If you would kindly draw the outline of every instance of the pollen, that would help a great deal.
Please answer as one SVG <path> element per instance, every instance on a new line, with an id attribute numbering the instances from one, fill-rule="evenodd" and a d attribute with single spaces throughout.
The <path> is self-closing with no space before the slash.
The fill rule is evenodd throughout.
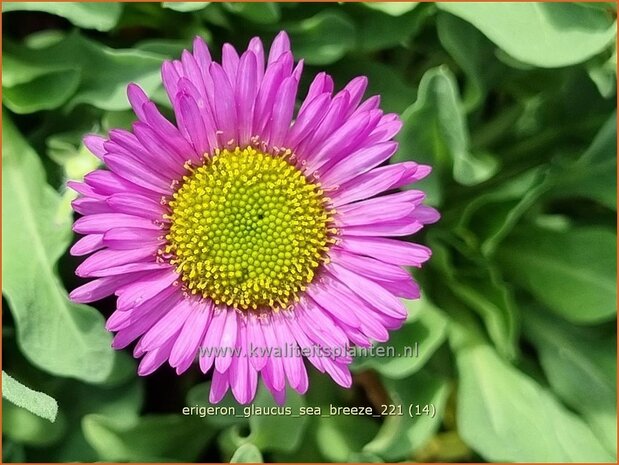
<path id="1" fill-rule="evenodd" d="M 161 252 L 175 267 L 187 292 L 212 299 L 216 304 L 225 304 L 243 310 L 271 309 L 276 311 L 291 305 L 314 279 L 320 266 L 328 261 L 328 250 L 333 241 L 334 229 L 330 228 L 332 213 L 320 185 L 307 178 L 287 157 L 263 152 L 252 147 L 220 151 L 205 157 L 205 163 L 198 167 L 187 166 L 188 172 L 181 181 L 177 190 L 168 200 L 170 212 L 165 219 L 170 222 L 165 244 Z"/>

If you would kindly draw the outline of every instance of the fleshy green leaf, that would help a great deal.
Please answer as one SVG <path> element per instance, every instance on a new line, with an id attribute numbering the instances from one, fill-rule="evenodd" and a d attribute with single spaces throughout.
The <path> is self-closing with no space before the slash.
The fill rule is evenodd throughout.
<path id="1" fill-rule="evenodd" d="M 75 69 L 69 69 L 60 71 L 54 71 L 34 79 L 24 84 L 20 84 L 13 87 L 4 88 L 3 93 L 3 103 L 15 113 L 23 114 L 32 113 L 37 111 L 54 109 L 65 103 L 76 91 L 79 85 L 80 79 L 80 71 Z"/>
<path id="2" fill-rule="evenodd" d="M 51 64 L 45 68 L 35 63 L 30 63 L 22 60 L 17 56 L 7 54 L 3 58 L 2 82 L 3 88 L 8 88 L 32 81 L 35 79 L 50 73 L 66 71 L 77 68 L 64 65 L 55 65 Z"/>
<path id="3" fill-rule="evenodd" d="M 71 217 L 61 208 L 58 194 L 48 185 L 39 159 L 7 117 L 3 116 L 3 197 L 3 221 L 6 228 L 2 240 L 3 250 L 11 252 L 3 254 L 2 267 L 4 272 L 3 289 L 17 326 L 19 345 L 28 359 L 43 370 L 57 375 L 74 377 L 90 382 L 102 382 L 111 374 L 115 352 L 110 348 L 111 336 L 105 329 L 102 315 L 89 306 L 71 303 L 55 272 L 56 261 L 69 245 Z"/>
<path id="4" fill-rule="evenodd" d="M 3 5 L 3 13 L 7 13 L 13 11 L 41 11 L 64 17 L 76 26 L 87 29 L 95 29 L 99 31 L 108 31 L 116 25 L 122 12 L 123 6 L 123 2 L 104 2 L 100 3 L 88 2 L 10 2 Z"/>
<path id="5" fill-rule="evenodd" d="M 365 52 L 376 51 L 398 46 L 398 45 L 409 46 L 412 40 L 419 32 L 432 13 L 432 8 L 409 9 L 407 13 L 403 11 L 401 15 L 392 15 L 385 11 L 381 12 L 380 8 L 387 4 L 381 3 L 372 4 L 365 2 L 352 2 L 346 10 L 354 21 L 356 26 L 356 49 Z M 398 5 L 406 6 L 402 2 Z M 388 68 L 392 70 L 393 66 Z"/>
<path id="6" fill-rule="evenodd" d="M 25 463 L 26 461 L 25 453 L 23 444 L 18 443 L 12 440 L 7 437 L 3 440 L 2 455 L 2 463 Z"/>
<path id="7" fill-rule="evenodd" d="M 65 417 L 61 411 L 57 416 L 53 424 L 47 419 L 37 415 L 24 408 L 19 407 L 3 398 L 2 400 L 3 414 L 2 425 L 3 423 L 3 433 L 10 439 L 16 442 L 30 446 L 34 446 L 38 447 L 49 446 L 57 443 L 61 440 L 67 429 L 67 422 Z"/>
<path id="8" fill-rule="evenodd" d="M 428 302 L 424 301 L 417 319 L 407 323 L 397 332 L 392 333 L 391 338 L 385 343 L 379 344 L 373 349 L 378 350 L 384 349 L 385 357 L 376 351 L 376 357 L 360 356 L 355 359 L 355 369 L 373 368 L 386 377 L 396 379 L 402 379 L 416 372 L 424 365 L 434 352 L 443 342 L 445 338 L 447 325 L 447 319 L 441 311 Z M 393 355 L 389 354 L 393 351 Z"/>
<path id="9" fill-rule="evenodd" d="M 439 428 L 449 390 L 447 381 L 421 370 L 410 378 L 396 380 L 385 380 L 385 386 L 388 392 L 391 404 L 407 409 L 410 404 L 420 405 L 420 412 L 425 405 L 434 405 L 435 415 L 423 415 L 410 417 L 408 410 L 401 415 L 391 415 L 386 417 L 377 435 L 364 447 L 363 451 L 374 453 L 390 461 L 405 459 L 425 444 Z"/>
<path id="10" fill-rule="evenodd" d="M 551 386 L 556 394 L 572 408 L 583 416 L 599 439 L 604 443 L 609 453 L 615 454 L 617 445 L 616 377 L 617 373 L 616 342 L 616 335 L 603 335 L 588 328 L 576 327 L 548 314 L 541 309 L 531 308 L 525 314 L 525 329 L 531 341 L 538 349 L 542 366 Z"/>
<path id="11" fill-rule="evenodd" d="M 371 418 L 363 417 L 358 418 L 344 415 L 338 415 L 334 416 L 327 416 L 319 418 L 316 432 L 318 445 L 323 456 L 333 462 L 347 462 L 352 454 L 359 453 L 364 445 L 375 435 L 378 428 L 376 423 Z"/>
<path id="12" fill-rule="evenodd" d="M 563 462 L 582 462 L 613 461 L 612 457 L 595 437 L 585 422 L 558 402 L 549 391 L 528 376 L 502 360 L 490 346 L 477 340 L 455 352 L 459 374 L 458 403 L 457 419 L 460 433 L 467 444 L 488 461 L 499 462 L 522 461 Z"/>
<path id="13" fill-rule="evenodd" d="M 33 390 L 20 383 L 2 370 L 2 396 L 15 405 L 25 409 L 38 416 L 46 419 L 53 423 L 58 412 L 58 406 L 56 400 L 44 393 Z"/>
<path id="14" fill-rule="evenodd" d="M 617 179 L 616 175 L 617 167 L 617 120 L 615 112 L 601 129 L 586 152 L 575 162 L 562 169 L 558 169 L 555 176 L 555 186 L 552 191 L 553 195 L 569 197 L 580 196 L 591 198 L 610 208 L 617 210 Z"/>
<path id="15" fill-rule="evenodd" d="M 466 74 L 467 79 L 465 89 L 463 93 L 463 101 L 467 109 L 475 108 L 482 102 L 488 91 L 489 87 L 494 81 L 504 68 L 499 61 L 495 59 L 495 46 L 474 27 L 465 21 L 453 15 L 442 13 L 437 16 L 437 30 L 441 43 Z"/>
<path id="16" fill-rule="evenodd" d="M 306 415 L 299 415 L 300 408 L 306 405 L 304 398 L 291 389 L 287 390 L 285 406 L 278 406 L 264 386 L 260 386 L 251 406 L 239 406 L 229 393 L 218 406 L 231 407 L 236 414 L 213 416 L 205 418 L 211 424 L 221 426 L 230 425 L 224 437 L 220 437 L 220 445 L 231 454 L 243 444 L 250 443 L 256 446 L 260 451 L 293 452 L 299 448 L 302 442 L 304 432 L 310 418 Z M 194 388 L 188 397 L 188 402 L 192 405 L 211 405 L 199 399 L 201 395 L 206 395 L 208 387 L 206 383 L 199 388 Z M 240 426 L 247 423 L 247 417 L 249 421 L 250 434 L 246 436 L 241 434 Z M 254 406 L 255 410 L 246 410 Z M 285 413 L 285 409 L 289 409 L 289 413 Z"/>
<path id="17" fill-rule="evenodd" d="M 252 22 L 260 24 L 270 24 L 278 22 L 281 16 L 279 4 L 274 2 L 229 2 L 222 4 L 234 13 Z"/>
<path id="18" fill-rule="evenodd" d="M 56 98 L 56 107 L 66 100 L 66 93 L 71 94 L 67 104 L 70 108 L 80 103 L 87 103 L 105 110 L 117 111 L 130 108 L 126 95 L 126 85 L 133 81 L 141 85 L 147 93 L 151 93 L 161 86 L 160 69 L 164 56 L 140 50 L 115 50 L 80 36 L 78 32 L 74 32 L 59 42 L 47 47 L 34 49 L 14 44 L 7 44 L 4 51 L 14 62 L 19 61 L 21 67 L 30 69 L 29 75 L 33 79 L 21 83 L 19 90 L 21 112 L 27 112 L 42 105 L 37 101 L 42 92 L 40 80 L 59 70 L 79 70 L 79 84 L 75 89 L 67 83 L 63 83 L 63 99 Z M 11 82 L 21 81 L 14 77 L 15 72 L 9 72 Z M 45 108 L 51 108 L 49 101 Z"/>
<path id="19" fill-rule="evenodd" d="M 95 449 L 103 461 L 167 461 L 171 458 L 186 462 L 194 461 L 211 438 L 212 433 L 199 418 L 191 416 L 173 415 L 154 415 L 142 417 L 132 426 L 120 425 L 111 418 L 100 415 L 92 414 L 86 416 L 82 421 L 82 426 L 87 440 Z"/>
<path id="20" fill-rule="evenodd" d="M 617 66 L 617 51 L 615 46 L 611 57 L 601 63 L 592 63 L 588 68 L 589 75 L 596 85 L 601 95 L 606 98 L 609 98 L 616 94 Z"/>
<path id="21" fill-rule="evenodd" d="M 249 421 L 251 432 L 247 439 L 261 450 L 293 451 L 297 449 L 302 441 L 305 428 L 309 418 L 305 416 L 294 417 L 290 415 L 252 415 Z M 298 414 L 300 407 L 305 406 L 304 398 L 291 389 L 288 389 L 285 406 L 290 407 L 292 414 Z M 258 393 L 252 405 L 264 408 L 272 408 L 277 406 L 272 398 L 271 394 L 262 387 Z"/>
<path id="22" fill-rule="evenodd" d="M 234 453 L 231 459 L 230 458 L 230 463 L 263 463 L 263 458 L 261 453 L 259 449 L 254 445 L 250 443 L 247 443 L 240 446 Z"/>
<path id="23" fill-rule="evenodd" d="M 61 408 L 60 413 L 65 413 L 68 427 L 65 436 L 51 448 L 43 450 L 31 459 L 41 462 L 45 460 L 53 462 L 74 462 L 78 461 L 91 462 L 104 460 L 86 440 L 82 426 L 82 420 L 87 416 L 92 415 L 110 418 L 116 426 L 128 428 L 138 422 L 138 413 L 141 408 L 143 396 L 141 380 L 135 376 L 135 363 L 132 367 L 131 379 L 113 387 L 108 385 L 102 386 L 88 385 L 67 379 L 55 384 L 57 398 Z M 121 363 L 115 376 L 126 379 L 125 364 Z M 123 354 L 122 359 L 129 360 L 130 356 Z"/>
<path id="24" fill-rule="evenodd" d="M 556 313 L 575 323 L 596 323 L 613 319 L 616 315 L 616 234 L 608 230 L 596 227 L 581 227 L 562 232 L 551 231 L 539 228 L 523 228 L 518 230 L 499 249 L 498 256 L 508 275 Z"/>
<path id="25" fill-rule="evenodd" d="M 342 12 L 335 10 L 325 10 L 311 17 L 298 22 L 291 23 L 286 29 L 289 34 L 294 47 L 295 56 L 303 57 L 305 63 L 315 65 L 323 65 L 332 63 L 343 57 L 345 53 L 354 47 L 355 37 L 354 24 Z"/>
<path id="26" fill-rule="evenodd" d="M 548 68 L 567 66 L 582 62 L 602 51 L 608 46 L 616 35 L 615 21 L 612 16 L 603 11 L 586 7 L 573 3 L 540 3 L 536 2 L 518 3 L 497 3 L 487 2 L 457 3 L 439 2 L 438 7 L 471 23 L 512 57 L 525 63 Z"/>
<path id="27" fill-rule="evenodd" d="M 414 9 L 418 6 L 418 2 L 362 2 L 366 7 L 386 13 L 393 16 L 399 16 L 404 14 Z"/>
<path id="28" fill-rule="evenodd" d="M 163 8 L 165 8 L 180 12 L 190 12 L 197 11 L 201 10 L 207 6 L 211 2 L 177 2 L 163 2 L 162 4 Z"/>
<path id="29" fill-rule="evenodd" d="M 450 286 L 453 292 L 470 308 L 481 316 L 492 341 L 502 355 L 507 358 L 512 359 L 516 357 L 519 333 L 518 314 L 511 295 L 494 268 L 488 265 L 486 267 L 488 271 L 478 278 L 461 278 L 457 281 L 451 281 Z"/>
<path id="30" fill-rule="evenodd" d="M 473 155 L 470 151 L 468 129 L 455 79 L 450 71 L 445 67 L 438 67 L 427 71 L 420 82 L 417 101 L 406 110 L 403 115 L 404 126 L 398 137 L 401 145 L 395 161 L 412 160 L 432 164 L 440 170 L 452 170 L 454 179 L 459 183 L 468 186 L 478 184 L 493 175 L 497 168 L 497 162 L 486 155 Z M 429 203 L 437 203 L 439 194 L 437 181 L 440 171 L 429 178 L 433 185 L 425 181 L 419 183 L 420 188 L 429 190 Z"/>
<path id="31" fill-rule="evenodd" d="M 459 227 L 473 231 L 480 242 L 478 245 L 482 253 L 486 256 L 492 256 L 500 244 L 513 229 L 524 213 L 539 200 L 541 196 L 549 190 L 552 184 L 545 171 L 538 169 L 532 169 L 522 174 L 506 180 L 495 188 L 487 191 L 478 196 L 467 204 L 459 218 Z"/>

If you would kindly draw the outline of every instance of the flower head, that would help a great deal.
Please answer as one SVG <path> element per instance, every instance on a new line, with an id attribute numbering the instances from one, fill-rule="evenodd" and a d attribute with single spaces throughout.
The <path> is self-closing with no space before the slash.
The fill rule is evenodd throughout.
<path id="1" fill-rule="evenodd" d="M 303 63 L 295 65 L 286 33 L 276 36 L 266 60 L 261 41 L 255 37 L 240 57 L 230 44 L 223 45 L 221 65 L 213 61 L 201 37 L 194 41 L 193 53 L 184 52 L 180 61 L 166 62 L 162 69 L 163 82 L 175 113 L 176 125 L 167 120 L 136 84 L 128 87 L 128 98 L 138 118 L 131 131 L 111 130 L 107 139 L 91 134 L 84 143 L 108 167 L 86 174 L 84 181 L 68 184 L 81 195 L 72 205 L 83 216 L 75 222 L 74 231 L 84 235 L 70 250 L 75 255 L 93 254 L 78 267 L 76 274 L 94 279 L 70 293 L 75 302 L 91 302 L 116 293 L 117 308 L 107 321 L 107 329 L 116 332 L 112 346 L 119 350 L 138 340 L 133 354 L 140 359 L 138 374 L 147 376 L 167 361 L 180 375 L 197 360 L 201 371 L 214 373 L 209 401 L 218 403 L 229 389 L 241 404 L 253 400 L 259 376 L 278 402 L 284 402 L 286 383 L 302 394 L 309 388 L 305 359 L 345 388 L 351 385 L 349 345 L 366 346 L 389 339 L 388 331 L 400 327 L 408 314 L 399 298 L 418 299 L 419 288 L 404 266 L 419 266 L 431 256 L 428 247 L 395 239 L 415 232 L 438 219 L 438 212 L 422 204 L 425 195 L 419 190 L 395 191 L 428 175 L 430 168 L 413 162 L 384 165 L 398 147 L 392 139 L 402 125 L 396 114 L 382 114 L 377 96 L 362 100 L 367 80 L 359 76 L 334 95 L 333 79 L 323 72 L 315 76 L 295 117 L 295 104 Z"/>

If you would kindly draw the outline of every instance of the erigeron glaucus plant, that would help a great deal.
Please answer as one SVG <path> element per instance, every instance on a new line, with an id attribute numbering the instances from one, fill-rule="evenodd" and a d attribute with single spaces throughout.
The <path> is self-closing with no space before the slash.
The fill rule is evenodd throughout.
<path id="1" fill-rule="evenodd" d="M 385 164 L 398 148 L 393 138 L 402 125 L 396 114 L 382 114 L 378 95 L 363 100 L 367 79 L 359 76 L 335 94 L 332 78 L 323 72 L 315 76 L 298 111 L 294 112 L 303 61 L 295 65 L 286 33 L 277 35 L 266 58 L 261 40 L 255 37 L 240 56 L 232 46 L 224 44 L 221 64 L 213 61 L 202 38 L 195 39 L 192 53 L 185 51 L 180 61 L 166 62 L 162 70 L 163 82 L 175 112 L 176 125 L 164 118 L 138 85 L 129 84 L 128 97 L 138 119 L 131 131 L 111 130 L 106 138 L 89 134 L 84 143 L 108 168 L 88 173 L 83 182 L 69 182 L 80 195 L 73 206 L 80 215 L 73 229 L 83 236 L 70 251 L 75 255 L 93 254 L 77 268 L 77 275 L 94 279 L 70 293 L 75 302 L 91 302 L 116 293 L 118 306 L 106 324 L 116 335 L 112 345 L 119 350 L 137 340 L 133 355 L 141 359 L 138 374 L 147 376 L 167 361 L 181 375 L 196 361 L 204 374 L 212 371 L 211 403 L 219 402 L 229 389 L 240 404 L 253 401 L 259 377 L 278 402 L 283 403 L 287 384 L 301 394 L 309 387 L 304 358 L 343 387 L 351 386 L 347 345 L 366 346 L 389 339 L 389 331 L 399 329 L 408 315 L 400 298 L 418 299 L 419 288 L 404 266 L 420 266 L 431 257 L 428 247 L 401 240 L 440 218 L 435 210 L 422 204 L 425 193 L 414 189 L 396 191 L 428 175 L 430 167 L 412 162 Z M 273 355 L 276 347 L 284 356 Z"/>

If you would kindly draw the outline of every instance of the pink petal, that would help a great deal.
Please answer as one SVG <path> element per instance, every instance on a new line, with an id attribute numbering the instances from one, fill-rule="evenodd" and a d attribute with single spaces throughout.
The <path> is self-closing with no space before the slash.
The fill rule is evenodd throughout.
<path id="1" fill-rule="evenodd" d="M 352 291 L 375 308 L 386 314 L 397 318 L 402 315 L 406 316 L 406 310 L 400 300 L 370 279 L 366 278 L 351 271 L 335 263 L 331 263 L 329 267 L 330 273 L 343 283 Z"/>
<path id="2" fill-rule="evenodd" d="M 213 373 L 211 388 L 209 396 L 209 402 L 213 404 L 220 402 L 228 391 L 230 385 L 227 373 L 221 373 L 216 370 Z"/>
<path id="3" fill-rule="evenodd" d="M 97 250 L 103 247 L 103 234 L 91 234 L 85 236 L 80 239 L 72 246 L 70 250 L 70 254 L 74 256 L 82 256 L 88 254 Z"/>
<path id="4" fill-rule="evenodd" d="M 162 365 L 168 358 L 173 342 L 173 337 L 162 346 L 146 354 L 141 361 L 138 367 L 138 376 L 146 376 L 152 373 Z"/>
<path id="5" fill-rule="evenodd" d="M 227 317 L 227 309 L 214 309 L 212 318 L 205 334 L 200 351 L 199 364 L 202 372 L 205 373 L 211 368 L 216 355 L 215 350 L 220 347 L 220 343 Z"/>
<path id="6" fill-rule="evenodd" d="M 159 347 L 174 335 L 181 332 L 186 321 L 190 316 L 194 308 L 193 303 L 190 299 L 185 299 L 180 300 L 167 314 L 163 316 L 145 333 L 140 342 L 141 349 L 147 351 L 153 350 Z M 174 346 L 179 339 L 175 338 Z"/>
<path id="7" fill-rule="evenodd" d="M 366 238 L 349 236 L 343 238 L 340 246 L 344 249 L 360 255 L 367 255 L 388 263 L 399 265 L 419 266 L 430 258 L 431 252 L 429 248 L 418 244 L 397 240 L 382 238 Z"/>
<path id="8" fill-rule="evenodd" d="M 334 193 L 330 195 L 333 205 L 337 207 L 341 205 L 371 197 L 384 191 L 402 186 L 412 181 L 412 175 L 418 170 L 418 165 L 413 162 L 406 162 L 377 168 L 367 172 L 359 176 L 340 186 Z"/>
<path id="9" fill-rule="evenodd" d="M 130 250 L 143 247 L 152 247 L 156 248 L 165 243 L 164 232 L 156 229 L 133 228 L 127 227 L 120 227 L 108 230 L 103 236 L 102 241 L 105 246 L 118 250 Z"/>
<path id="10" fill-rule="evenodd" d="M 215 367 L 217 371 L 223 372 L 227 371 L 232 360 L 232 351 L 237 347 L 238 331 L 238 316 L 236 310 L 226 310 L 226 318 L 219 344 L 219 347 L 225 351 L 225 353 L 218 356 L 215 360 Z"/>
<path id="11" fill-rule="evenodd" d="M 79 265 L 75 271 L 76 275 L 83 277 L 91 276 L 94 272 L 130 263 L 149 261 L 154 262 L 156 251 L 149 247 L 144 247 L 129 251 L 123 250 L 113 250 L 107 249 L 96 252 Z"/>
<path id="12" fill-rule="evenodd" d="M 84 144 L 88 149 L 92 153 L 98 158 L 102 160 L 106 152 L 104 146 L 105 139 L 99 135 L 91 134 L 87 134 L 83 139 Z"/>
<path id="13" fill-rule="evenodd" d="M 104 233 L 113 228 L 125 227 L 146 229 L 150 229 L 160 231 L 160 227 L 154 223 L 151 219 L 142 218 L 121 213 L 101 213 L 81 217 L 73 224 L 73 229 L 76 233 L 85 234 L 97 234 Z"/>
<path id="14" fill-rule="evenodd" d="M 156 271 L 132 283 L 124 285 L 115 292 L 119 297 L 117 301 L 117 307 L 119 310 L 133 307 L 147 300 L 167 288 L 173 285 L 173 283 L 180 278 L 173 268 L 169 267 L 166 271 Z"/>
<path id="15" fill-rule="evenodd" d="M 394 154 L 398 146 L 397 142 L 386 142 L 366 148 L 362 148 L 345 159 L 339 162 L 327 172 L 322 174 L 321 179 L 322 185 L 327 188 L 337 187 L 345 182 L 355 178 L 355 177 L 368 171 L 386 160 Z"/>
<path id="16" fill-rule="evenodd" d="M 275 38 L 271 46 L 268 59 L 268 64 L 270 65 L 277 61 L 281 56 L 283 54 L 290 51 L 290 41 L 285 31 L 281 31 Z"/>

